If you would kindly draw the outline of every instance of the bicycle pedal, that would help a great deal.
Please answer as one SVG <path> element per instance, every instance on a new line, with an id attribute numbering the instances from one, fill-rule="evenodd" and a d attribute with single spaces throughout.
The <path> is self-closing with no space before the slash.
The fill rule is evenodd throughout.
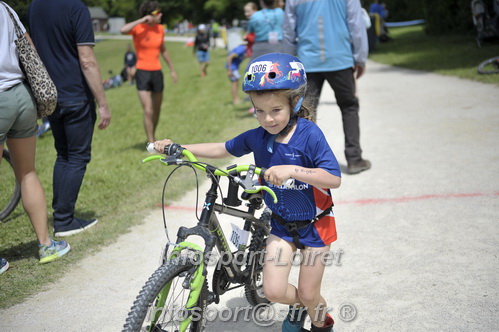
<path id="1" fill-rule="evenodd" d="M 213 292 L 209 292 L 208 297 L 207 295 L 208 304 L 214 303 L 217 304 L 220 302 L 220 298 L 219 295 Z"/>

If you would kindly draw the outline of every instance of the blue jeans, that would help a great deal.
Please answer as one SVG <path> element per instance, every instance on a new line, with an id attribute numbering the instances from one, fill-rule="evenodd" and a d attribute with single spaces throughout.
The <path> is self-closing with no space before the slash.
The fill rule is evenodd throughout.
<path id="1" fill-rule="evenodd" d="M 96 107 L 95 103 L 92 99 L 91 101 L 75 101 L 59 102 L 56 109 L 53 114 L 49 116 L 49 120 L 54 138 L 54 144 L 57 152 L 57 156 L 54 167 L 53 174 L 53 201 L 52 201 L 54 224 L 54 229 L 68 225 L 73 222 L 75 206 L 87 165 L 90 161 L 91 157 L 91 146 L 94 127 L 96 120 Z"/>

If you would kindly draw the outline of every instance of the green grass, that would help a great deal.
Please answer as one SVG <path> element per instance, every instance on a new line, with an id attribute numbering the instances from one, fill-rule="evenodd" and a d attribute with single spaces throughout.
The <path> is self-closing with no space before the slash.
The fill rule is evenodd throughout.
<path id="1" fill-rule="evenodd" d="M 131 226 L 141 222 L 143 217 L 160 203 L 163 180 L 171 169 L 156 163 L 142 164 L 141 160 L 148 155 L 145 151 L 146 136 L 143 129 L 142 114 L 135 87 L 126 84 L 118 88 L 107 90 L 106 94 L 112 111 L 112 119 L 110 127 L 103 131 L 95 130 L 92 148 L 92 160 L 87 169 L 76 207 L 76 214 L 84 218 L 97 217 L 100 221 L 98 225 L 83 233 L 67 238 L 73 250 L 62 260 L 46 265 L 38 264 L 36 239 L 29 220 L 20 205 L 5 223 L 0 224 L 0 256 L 8 259 L 11 269 L 0 276 L 0 307 L 5 308 L 21 301 L 31 294 L 41 290 L 48 282 L 55 281 L 83 257 L 95 252 L 129 230 Z M 217 50 L 211 53 L 212 59 L 208 76 L 204 78 L 199 77 L 198 64 L 190 48 L 185 48 L 182 43 L 166 43 L 179 76 L 178 84 L 173 85 L 166 64 L 164 68 L 166 87 L 160 122 L 157 131 L 157 138 L 170 138 L 181 143 L 208 141 L 223 141 L 231 138 L 243 130 L 257 125 L 256 120 L 246 112 L 251 104 L 247 103 L 236 107 L 231 104 L 230 85 L 224 66 L 226 54 L 225 50 Z M 52 135 L 48 133 L 37 141 L 37 171 L 45 189 L 50 213 L 52 196 L 52 171 L 55 155 Z M 108 77 L 108 70 L 118 73 L 122 69 L 123 57 L 128 41 L 118 40 L 106 40 L 98 43 L 95 49 L 104 79 Z M 169 198 L 177 197 L 188 188 L 185 183 L 192 187 L 195 182 L 182 177 L 193 176 L 188 172 L 179 172 L 169 184 Z M 227 161 L 216 161 L 217 165 L 224 166 Z"/>
<path id="2" fill-rule="evenodd" d="M 442 36 L 429 36 L 424 33 L 423 26 L 412 26 L 410 27 L 390 28 L 390 35 L 394 38 L 391 42 L 377 44 L 375 51 L 370 54 L 369 58 L 375 61 L 391 65 L 413 69 L 433 72 L 438 74 L 454 76 L 481 82 L 499 84 L 499 75 L 482 75 L 477 73 L 477 65 L 486 59 L 499 55 L 499 42 L 491 40 L 483 43 L 481 49 L 477 46 L 473 34 Z"/>
<path id="3" fill-rule="evenodd" d="M 170 170 L 153 163 L 144 165 L 140 162 L 147 154 L 144 149 L 146 141 L 142 123 L 142 113 L 135 87 L 126 85 L 119 88 L 108 90 L 106 94 L 111 108 L 113 117 L 110 127 L 103 131 L 95 130 L 92 161 L 88 166 L 77 204 L 77 215 L 83 217 L 99 217 L 100 223 L 84 233 L 67 238 L 73 249 L 64 259 L 43 266 L 37 263 L 37 244 L 30 223 L 20 205 L 6 223 L 0 224 L 0 256 L 9 259 L 11 269 L 0 276 L 0 308 L 8 307 L 43 289 L 50 282 L 54 282 L 82 258 L 113 242 L 119 235 L 129 231 L 130 227 L 141 222 L 143 217 L 160 202 L 160 196 L 163 180 Z M 170 138 L 180 143 L 188 143 L 226 140 L 248 128 L 256 126 L 256 122 L 246 111 L 250 105 L 233 106 L 230 102 L 230 86 L 224 67 L 226 51 L 219 49 L 211 53 L 211 63 L 208 77 L 200 79 L 197 64 L 191 48 L 187 48 L 181 43 L 166 43 L 179 76 L 179 82 L 173 86 L 165 65 L 166 88 L 161 117 L 157 132 L 157 138 Z M 487 83 L 499 84 L 499 75 L 484 76 L 476 73 L 476 67 L 482 60 L 499 54 L 499 45 L 490 43 L 478 49 L 472 35 L 441 37 L 429 37 L 424 34 L 420 26 L 389 29 L 395 41 L 379 45 L 369 57 L 375 61 L 397 66 L 455 76 Z M 122 68 L 124 53 L 129 40 L 103 40 L 95 48 L 103 77 L 107 79 L 109 69 L 118 74 Z M 37 170 L 46 192 L 49 209 L 52 198 L 52 169 L 55 158 L 52 136 L 48 134 L 37 141 Z M 168 186 L 170 198 L 178 197 L 195 182 L 188 180 L 189 172 L 179 172 Z M 224 166 L 227 161 L 215 161 L 219 165 Z"/>

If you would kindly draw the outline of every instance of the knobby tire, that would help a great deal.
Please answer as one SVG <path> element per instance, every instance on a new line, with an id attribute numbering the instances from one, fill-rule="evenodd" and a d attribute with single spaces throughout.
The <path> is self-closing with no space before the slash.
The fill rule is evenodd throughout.
<path id="1" fill-rule="evenodd" d="M 250 305 L 255 306 L 262 304 L 271 303 L 266 297 L 263 290 L 263 264 L 263 257 L 266 244 L 266 237 L 265 233 L 262 229 L 258 228 L 253 235 L 249 248 L 249 256 L 256 265 L 253 276 L 251 281 L 251 285 L 245 284 L 245 296 Z M 271 215 L 268 211 L 264 211 L 260 219 L 270 224 Z M 251 265 L 252 261 L 248 263 Z"/>
<path id="2" fill-rule="evenodd" d="M 149 279 L 143 287 L 136 299 L 126 320 L 123 330 L 127 332 L 148 331 L 179 331 L 179 323 L 183 314 L 185 314 L 184 308 L 188 298 L 190 290 L 182 287 L 183 282 L 194 266 L 192 262 L 181 258 L 176 258 L 159 267 Z M 203 331 L 205 323 L 204 316 L 204 309 L 206 309 L 208 293 L 206 280 L 200 292 L 193 320 L 185 331 L 196 332 Z M 150 329 L 150 319 L 157 310 L 154 306 L 161 291 L 171 281 L 171 288 L 165 301 L 161 316 L 153 329 Z"/>

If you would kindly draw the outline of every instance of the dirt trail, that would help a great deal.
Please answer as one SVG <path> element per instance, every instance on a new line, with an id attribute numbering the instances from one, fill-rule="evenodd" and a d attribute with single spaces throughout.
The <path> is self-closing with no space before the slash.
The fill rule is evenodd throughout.
<path id="1" fill-rule="evenodd" d="M 499 261 L 499 235 L 496 224 L 499 218 L 499 154 L 496 149 L 499 138 L 499 87 L 448 77 L 391 67 L 369 62 L 366 75 L 359 81 L 359 95 L 361 99 L 361 129 L 364 155 L 374 163 L 372 170 L 354 176 L 344 175 L 341 188 L 334 192 L 339 239 L 333 244 L 332 252 L 342 252 L 341 265 L 333 264 L 327 268 L 323 284 L 323 293 L 333 311 L 336 331 L 494 331 L 499 325 Z M 0 312 L 0 331 L 120 331 L 131 304 L 146 280 L 156 268 L 164 239 L 160 211 L 155 209 L 140 225 L 97 254 L 85 259 L 55 284 L 21 304 Z M 340 162 L 344 166 L 341 117 L 331 90 L 325 85 L 319 109 L 318 121 Z M 218 318 L 208 324 L 207 331 L 260 331 L 264 328 L 241 316 L 236 321 Z M 170 219 L 193 224 L 193 193 L 189 193 L 170 212 Z M 224 294 L 221 304 L 213 307 L 214 314 L 248 305 L 240 290 Z M 280 331 L 280 315 L 276 320 L 266 331 Z M 296 278 L 297 269 L 293 269 L 291 277 Z M 275 305 L 276 312 L 284 307 Z"/>

